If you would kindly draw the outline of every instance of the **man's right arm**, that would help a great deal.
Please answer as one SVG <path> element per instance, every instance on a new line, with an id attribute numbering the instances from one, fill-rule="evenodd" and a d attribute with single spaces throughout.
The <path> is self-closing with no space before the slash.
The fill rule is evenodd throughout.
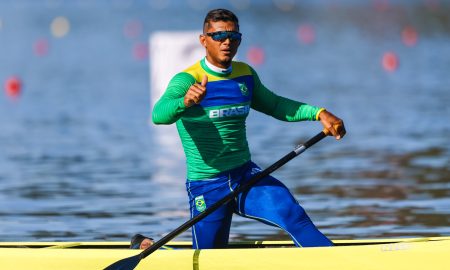
<path id="1" fill-rule="evenodd" d="M 175 122 L 179 119 L 186 108 L 184 102 L 184 98 L 187 92 L 191 85 L 195 84 L 195 80 L 193 76 L 184 72 L 182 72 L 175 75 L 171 80 L 165 92 L 157 102 L 154 107 L 152 113 L 152 120 L 154 124 L 171 124 Z"/>

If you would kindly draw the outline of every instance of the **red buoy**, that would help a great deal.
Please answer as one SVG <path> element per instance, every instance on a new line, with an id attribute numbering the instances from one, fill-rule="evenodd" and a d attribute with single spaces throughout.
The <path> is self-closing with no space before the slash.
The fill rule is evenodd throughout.
<path id="1" fill-rule="evenodd" d="M 390 6 L 389 0 L 373 0 L 374 4 L 374 6 L 377 11 L 384 12 L 388 10 Z"/>
<path id="2" fill-rule="evenodd" d="M 408 26 L 404 28 L 401 35 L 402 35 L 402 39 L 403 43 L 407 46 L 415 46 L 418 40 L 418 34 L 415 28 L 411 26 Z"/>
<path id="3" fill-rule="evenodd" d="M 440 1 L 438 0 L 426 0 L 425 3 L 426 7 L 430 10 L 434 12 L 434 11 L 438 11 L 440 7 Z"/>
<path id="4" fill-rule="evenodd" d="M 17 77 L 15 76 L 11 76 L 13 77 L 8 78 L 5 83 L 4 85 L 5 91 L 7 96 L 14 98 L 18 97 L 20 95 L 22 88 L 22 84 L 21 80 Z"/>
<path id="5" fill-rule="evenodd" d="M 315 40 L 315 32 L 313 27 L 309 25 L 301 25 L 298 29 L 298 35 L 297 35 L 300 42 L 304 44 L 310 44 L 314 42 Z"/>
<path id="6" fill-rule="evenodd" d="M 385 70 L 389 72 L 392 72 L 398 69 L 399 61 L 397 55 L 393 52 L 385 52 L 382 58 L 382 65 Z"/>
<path id="7" fill-rule="evenodd" d="M 48 54 L 49 48 L 49 44 L 47 40 L 47 39 L 42 38 L 40 39 L 39 39 L 33 43 L 33 51 L 35 55 L 40 56 L 44 56 Z"/>
<path id="8" fill-rule="evenodd" d="M 134 39 L 138 37 L 139 37 L 143 30 L 143 26 L 141 22 L 137 20 L 131 20 L 124 25 L 124 29 L 123 30 L 124 34 L 127 38 Z"/>
<path id="9" fill-rule="evenodd" d="M 250 47 L 247 53 L 247 58 L 249 62 L 253 65 L 262 65 L 265 59 L 265 54 L 263 49 L 259 47 Z"/>
<path id="10" fill-rule="evenodd" d="M 149 51 L 148 44 L 146 43 L 138 43 L 134 45 L 133 50 L 133 55 L 136 60 L 143 60 L 147 59 Z"/>

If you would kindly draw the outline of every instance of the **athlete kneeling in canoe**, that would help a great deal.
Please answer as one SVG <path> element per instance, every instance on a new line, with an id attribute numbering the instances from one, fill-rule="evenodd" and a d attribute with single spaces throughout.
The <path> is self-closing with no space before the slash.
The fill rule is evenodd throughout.
<path id="1" fill-rule="evenodd" d="M 209 11 L 204 21 L 203 32 L 198 39 L 206 51 L 206 57 L 172 78 L 165 92 L 155 105 L 153 109 L 152 119 L 155 124 L 176 124 L 187 159 L 187 176 L 186 187 L 189 198 L 191 218 L 196 216 L 261 171 L 260 167 L 251 161 L 251 157 L 246 136 L 246 119 L 251 109 L 258 111 L 283 121 L 295 122 L 308 120 L 315 121 L 320 120 L 326 130 L 338 140 L 346 134 L 343 121 L 324 109 L 278 96 L 263 85 L 254 69 L 245 63 L 232 61 L 237 52 L 242 36 L 239 30 L 238 18 L 230 11 L 223 9 Z M 192 227 L 193 249 L 222 248 L 227 246 L 233 213 L 282 228 L 290 235 L 297 246 L 309 247 L 316 246 L 331 246 L 332 242 L 317 229 L 303 209 L 283 183 L 271 176 L 266 176 L 249 190 L 241 194 L 233 201 L 221 207 L 197 223 Z"/>

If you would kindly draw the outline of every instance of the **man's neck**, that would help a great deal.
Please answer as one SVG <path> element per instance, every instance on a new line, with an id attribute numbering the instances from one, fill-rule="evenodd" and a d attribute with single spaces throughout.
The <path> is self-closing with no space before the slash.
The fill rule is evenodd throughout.
<path id="1" fill-rule="evenodd" d="M 228 74 L 232 72 L 232 67 L 231 65 L 227 68 L 226 69 L 218 67 L 209 62 L 205 56 L 205 63 L 209 69 L 210 68 L 213 71 L 222 74 Z"/>

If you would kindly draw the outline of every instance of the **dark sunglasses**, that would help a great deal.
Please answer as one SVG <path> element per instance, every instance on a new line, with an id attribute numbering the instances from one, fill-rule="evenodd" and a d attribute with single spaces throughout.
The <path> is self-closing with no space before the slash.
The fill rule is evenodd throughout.
<path id="1" fill-rule="evenodd" d="M 232 41 L 235 41 L 233 40 L 240 41 L 242 37 L 242 35 L 240 32 L 232 31 L 218 31 L 216 32 L 205 33 L 205 35 L 210 36 L 213 40 L 218 41 L 224 41 L 229 38 L 231 42 Z"/>

